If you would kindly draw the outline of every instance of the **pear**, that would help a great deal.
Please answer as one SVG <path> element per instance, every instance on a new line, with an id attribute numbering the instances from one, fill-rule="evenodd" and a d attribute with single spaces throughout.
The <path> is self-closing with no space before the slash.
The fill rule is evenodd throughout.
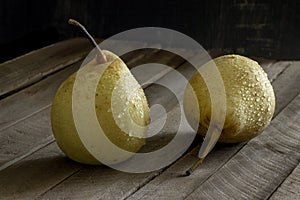
<path id="1" fill-rule="evenodd" d="M 211 120 L 211 98 L 206 84 L 201 74 L 201 70 L 207 70 L 212 69 L 213 61 L 218 69 L 223 80 L 226 94 L 226 113 L 224 126 L 218 141 L 226 143 L 237 143 L 249 140 L 257 136 L 267 127 L 271 120 L 275 109 L 275 98 L 272 86 L 265 72 L 257 62 L 246 57 L 238 55 L 226 55 L 214 59 L 214 60 L 207 63 L 199 69 L 200 73 L 195 73 L 192 77 L 189 82 L 197 97 L 197 101 L 199 106 L 200 116 L 192 116 L 196 114 L 187 111 L 187 116 L 200 119 L 198 131 L 199 134 L 205 136 Z M 185 98 L 185 107 L 193 107 L 195 103 L 187 98 Z M 217 95 L 212 98 L 222 98 Z M 186 96 L 189 93 L 187 89 Z"/>
<path id="2" fill-rule="evenodd" d="M 91 149 L 94 146 L 85 145 L 81 138 L 75 123 L 82 125 L 80 121 L 75 121 L 74 116 L 74 87 L 77 76 L 83 70 L 86 72 L 81 77 L 86 84 L 82 87 L 90 88 L 90 80 L 98 80 L 95 93 L 84 97 L 87 99 L 80 102 L 83 106 L 93 98 L 95 103 L 94 108 L 96 118 L 104 134 L 114 145 L 123 150 L 134 153 L 138 151 L 145 143 L 145 137 L 150 119 L 148 103 L 143 90 L 123 61 L 116 55 L 108 51 L 102 51 L 97 47 L 99 51 L 97 56 L 64 81 L 59 88 L 53 100 L 51 112 L 51 121 L 53 133 L 57 143 L 61 150 L 70 158 L 75 161 L 86 164 L 101 164 L 101 161 L 91 154 Z M 114 150 L 109 151 L 105 150 L 106 142 L 93 137 L 100 131 L 94 126 L 85 127 L 87 135 L 84 136 L 90 141 L 95 141 L 100 154 L 105 157 L 106 164 L 114 164 L 126 160 L 130 156 L 125 156 Z M 83 118 L 91 116 L 89 112 L 84 109 L 80 114 Z M 69 23 L 77 25 L 85 31 L 84 27 L 75 20 L 71 20 Z M 88 33 L 89 38 L 95 43 Z"/>

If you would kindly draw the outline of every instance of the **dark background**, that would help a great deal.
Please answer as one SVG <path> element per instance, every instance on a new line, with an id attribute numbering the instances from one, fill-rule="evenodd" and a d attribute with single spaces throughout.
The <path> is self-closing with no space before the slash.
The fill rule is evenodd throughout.
<path id="1" fill-rule="evenodd" d="M 106 38 L 122 31 L 133 28 L 148 26 L 153 26 L 169 28 L 179 31 L 195 39 L 206 49 L 215 49 L 224 53 L 237 53 L 249 56 L 255 56 L 276 59 L 300 59 L 300 27 L 300 5 L 298 0 L 293 1 L 285 0 L 233 0 L 229 1 L 223 0 L 189 0 L 185 1 L 175 0 L 146 1 L 138 0 L 125 1 L 109 0 L 1 0 L 0 5 L 0 62 L 7 60 L 27 52 L 53 43 L 58 41 L 77 36 L 82 36 L 82 34 L 66 23 L 69 17 L 79 20 L 90 32 L 95 37 Z"/>

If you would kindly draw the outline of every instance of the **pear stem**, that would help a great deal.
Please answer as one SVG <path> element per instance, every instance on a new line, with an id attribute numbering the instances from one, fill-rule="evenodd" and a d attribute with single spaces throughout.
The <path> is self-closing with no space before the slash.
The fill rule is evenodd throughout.
<path id="1" fill-rule="evenodd" d="M 202 163 L 205 158 L 204 156 L 204 158 L 200 158 L 192 167 L 185 172 L 185 176 L 188 176 L 192 174 L 194 170 L 195 170 L 201 165 L 199 164 L 203 164 Z"/>
<path id="2" fill-rule="evenodd" d="M 107 60 L 105 55 L 97 44 L 93 37 L 89 34 L 85 27 L 77 21 L 73 19 L 69 19 L 68 22 L 71 25 L 77 26 L 78 27 L 85 33 L 87 37 L 94 47 L 96 47 L 96 48 L 98 52 L 97 57 L 97 61 L 100 63 L 106 63 L 107 61 Z"/>

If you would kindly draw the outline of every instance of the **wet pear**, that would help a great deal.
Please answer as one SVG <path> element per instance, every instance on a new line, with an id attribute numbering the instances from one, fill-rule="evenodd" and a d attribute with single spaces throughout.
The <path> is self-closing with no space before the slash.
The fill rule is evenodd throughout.
<path id="1" fill-rule="evenodd" d="M 101 162 L 92 155 L 90 151 L 97 149 L 99 154 L 107 162 L 104 164 L 114 164 L 128 159 L 128 157 L 121 154 L 113 149 L 112 150 L 103 152 L 107 144 L 104 140 L 97 140 L 93 135 L 100 134 L 98 126 L 87 126 L 83 127 L 87 140 L 96 143 L 96 146 L 90 145 L 87 142 L 85 146 L 75 123 L 80 127 L 90 120 L 91 112 L 88 110 L 82 110 L 79 114 L 82 120 L 74 120 L 74 96 L 75 82 L 78 74 L 83 70 L 86 71 L 80 76 L 85 85 L 76 86 L 79 88 L 84 87 L 82 91 L 87 90 L 92 87 L 91 83 L 96 80 L 96 87 L 95 92 L 87 95 L 83 93 L 79 103 L 83 107 L 89 102 L 95 101 L 93 110 L 95 117 L 105 136 L 115 145 L 119 148 L 129 152 L 137 152 L 145 143 L 145 136 L 149 122 L 149 107 L 143 90 L 123 61 L 117 56 L 111 52 L 107 51 L 102 51 L 99 49 L 97 56 L 63 82 L 59 88 L 54 98 L 51 111 L 51 121 L 53 133 L 57 143 L 61 150 L 70 158 L 75 161 L 86 164 L 101 164 Z M 75 20 L 70 23 L 78 23 Z"/>
<path id="2" fill-rule="evenodd" d="M 259 64 L 255 61 L 246 57 L 238 55 L 226 55 L 214 59 L 203 66 L 204 67 L 208 67 L 214 62 L 220 73 L 224 83 L 226 95 L 226 112 L 225 123 L 220 137 L 218 142 L 231 143 L 244 142 L 260 134 L 269 124 L 273 115 L 275 107 L 275 98 L 272 86 L 266 74 Z M 200 111 L 200 119 L 198 133 L 204 136 L 210 123 L 211 115 L 211 101 L 209 92 L 201 73 L 195 73 L 193 77 L 190 79 L 190 83 L 197 97 Z M 185 106 L 193 106 L 191 101 L 185 101 Z"/>

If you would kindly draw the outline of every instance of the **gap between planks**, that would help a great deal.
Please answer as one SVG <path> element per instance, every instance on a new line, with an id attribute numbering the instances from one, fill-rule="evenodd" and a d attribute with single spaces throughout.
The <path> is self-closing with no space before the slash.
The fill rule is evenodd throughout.
<path id="1" fill-rule="evenodd" d="M 297 165 L 297 166 L 278 188 L 271 194 L 268 199 L 273 200 L 292 199 L 299 199 L 300 193 L 300 164 Z"/>

